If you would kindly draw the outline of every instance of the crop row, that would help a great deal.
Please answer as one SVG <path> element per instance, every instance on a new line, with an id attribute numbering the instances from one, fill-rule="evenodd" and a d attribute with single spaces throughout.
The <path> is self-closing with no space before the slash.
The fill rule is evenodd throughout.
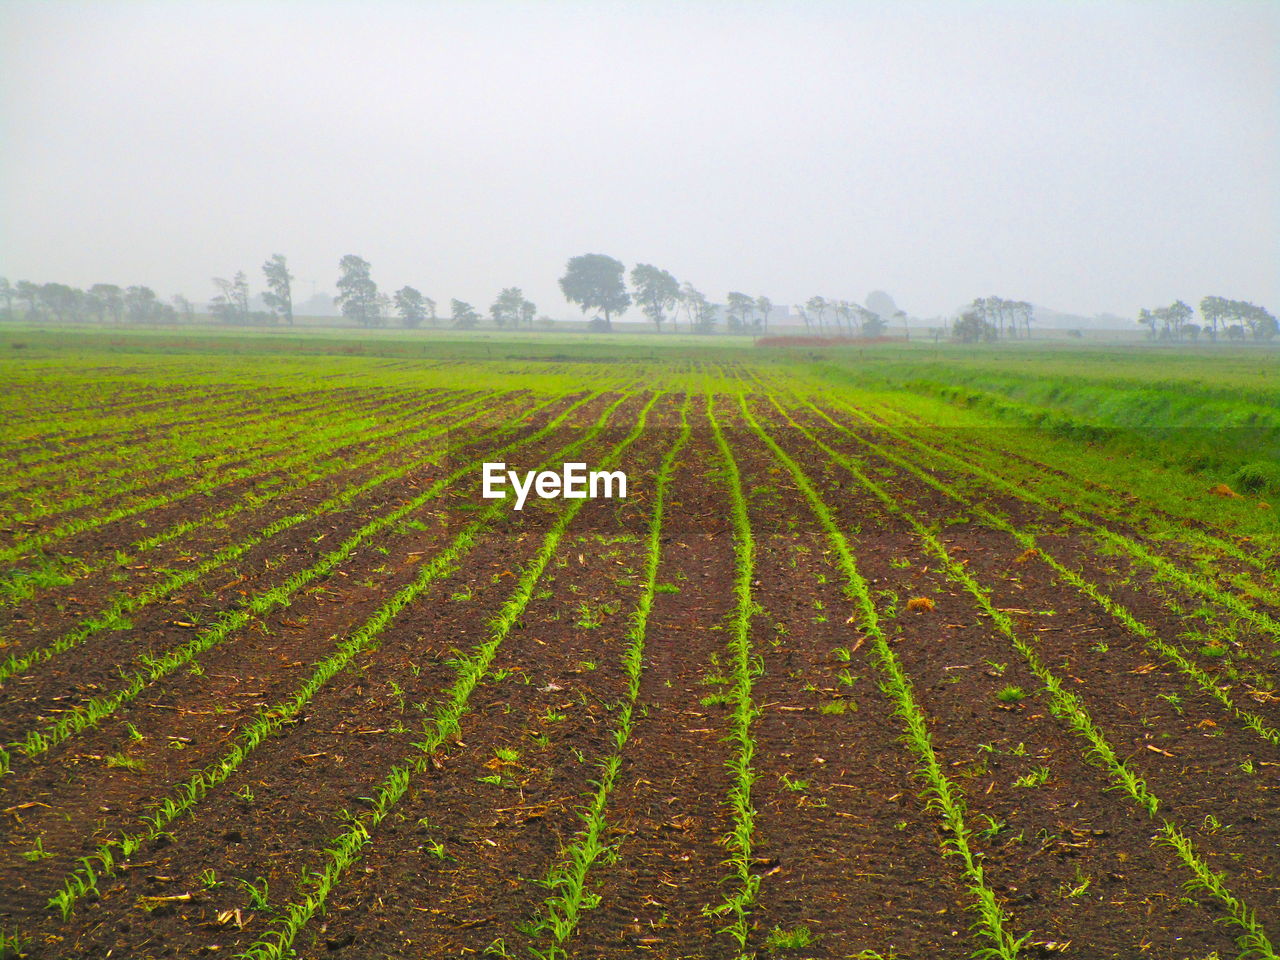
<path id="1" fill-rule="evenodd" d="M 467 462 L 400 506 L 375 518 L 347 537 L 339 547 L 327 552 L 316 562 L 273 588 L 250 599 L 240 608 L 225 614 L 186 643 L 158 657 L 148 655 L 141 658 L 141 668 L 124 675 L 125 684 L 113 693 L 96 697 L 67 711 L 43 729 L 30 729 L 24 738 L 9 745 L 9 750 L 18 749 L 29 758 L 42 754 L 71 736 L 93 726 L 136 697 L 151 684 L 190 663 L 197 657 L 246 625 L 251 618 L 288 605 L 292 598 L 307 585 L 327 575 L 357 548 L 440 494 L 459 479 L 475 474 L 480 460 Z M 587 401 L 586 397 L 568 408 L 530 439 L 538 439 L 551 433 L 571 413 Z M 9 752 L 0 750 L 0 771 L 9 769 Z M 515 440 L 498 449 L 498 454 L 520 445 L 525 441 Z M 454 448 L 448 448 L 434 458 L 442 461 Z"/>
<path id="2" fill-rule="evenodd" d="M 1023 657 L 1048 694 L 1053 712 L 1085 743 L 1084 756 L 1108 772 L 1116 788 L 1154 819 L 1161 803 L 1147 785 L 1120 759 L 1103 731 L 1087 711 L 1080 697 L 1064 687 L 1062 679 L 1049 669 L 1029 641 L 1018 634 L 1008 614 L 993 605 L 987 593 L 918 517 L 904 506 L 904 497 L 891 495 L 848 458 L 829 446 L 784 413 L 788 422 L 835 463 L 839 464 L 879 501 L 885 511 L 906 521 L 924 546 L 943 564 L 947 576 L 970 594 L 999 631 Z M 1161 839 L 1174 849 L 1190 873 L 1187 885 L 1207 891 L 1225 907 L 1226 919 L 1241 930 L 1241 946 L 1245 953 L 1273 960 L 1277 953 L 1249 907 L 1229 890 L 1224 878 L 1210 869 L 1198 852 L 1184 829 L 1167 817 L 1159 820 Z"/>

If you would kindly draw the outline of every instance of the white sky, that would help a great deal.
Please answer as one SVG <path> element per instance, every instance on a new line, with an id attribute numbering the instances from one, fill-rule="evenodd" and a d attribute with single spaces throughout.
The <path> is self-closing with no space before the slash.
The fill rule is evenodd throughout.
<path id="1" fill-rule="evenodd" d="M 0 273 L 14 280 L 138 283 L 203 301 L 214 293 L 210 279 L 245 269 L 257 290 L 267 255 L 285 253 L 296 276 L 295 299 L 333 287 L 342 254 L 364 255 L 385 292 L 409 282 L 441 303 L 458 296 L 485 310 L 501 286 L 518 285 L 548 314 L 571 316 L 555 284 L 568 257 L 591 251 L 662 266 L 718 300 L 731 288 L 786 304 L 817 295 L 858 300 L 880 287 L 916 316 L 938 314 L 980 295 L 999 294 L 1073 312 L 1120 312 L 1216 293 L 1280 308 L 1280 3 L 1259 2 L 1045 2 L 564 2 L 350 3 L 36 2 L 5 0 L 0 12 Z"/>

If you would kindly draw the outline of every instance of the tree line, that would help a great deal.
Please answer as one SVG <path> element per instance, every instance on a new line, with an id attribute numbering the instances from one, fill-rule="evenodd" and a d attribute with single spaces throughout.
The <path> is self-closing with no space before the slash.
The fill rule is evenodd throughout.
<path id="1" fill-rule="evenodd" d="M 1221 335 L 1232 341 L 1248 339 L 1268 342 L 1280 333 L 1276 318 L 1264 308 L 1247 301 L 1234 300 L 1218 296 L 1205 296 L 1200 303 L 1200 312 L 1205 325 L 1193 323 L 1195 311 L 1180 299 L 1168 306 L 1140 310 L 1137 320 L 1138 324 L 1148 327 L 1151 339 L 1178 341 L 1188 340 L 1195 341 L 1203 334 L 1215 342 Z"/>
<path id="2" fill-rule="evenodd" d="M 558 284 L 567 301 L 589 316 L 589 329 L 605 331 L 634 304 L 660 333 L 668 323 L 678 333 L 682 316 L 689 333 L 713 334 L 721 322 L 728 333 L 767 334 L 774 306 L 769 297 L 729 291 L 720 305 L 688 282 L 680 282 L 668 271 L 648 263 L 635 264 L 628 276 L 624 263 L 601 253 L 570 257 Z M 84 290 L 60 283 L 10 282 L 0 276 L 0 300 L 6 318 L 16 319 L 15 304 L 23 308 L 26 320 L 168 323 L 195 320 L 197 306 L 181 294 L 163 302 L 149 286 L 97 283 Z M 345 319 L 364 327 L 382 327 L 394 321 L 407 328 L 445 323 L 456 329 L 475 329 L 483 315 L 469 302 L 451 298 L 447 317 L 439 317 L 437 302 L 409 284 L 389 295 L 380 292 L 367 260 L 350 253 L 339 260 L 336 303 Z M 1199 306 L 1203 324 L 1194 323 L 1195 310 L 1180 299 L 1168 306 L 1140 310 L 1137 320 L 1154 340 L 1194 341 L 1200 338 L 1269 341 L 1280 333 L 1276 318 L 1262 306 L 1218 296 L 1205 296 Z M 253 310 L 249 279 L 242 270 L 229 279 L 213 277 L 216 294 L 207 304 L 208 315 L 226 324 L 294 324 L 292 276 L 283 254 L 274 254 L 261 266 L 265 285 L 260 299 L 266 310 Z M 990 342 L 1002 339 L 1030 338 L 1035 309 L 1030 302 L 991 296 L 975 298 L 949 327 L 933 330 L 935 339 L 945 336 L 964 342 Z M 908 323 L 907 314 L 889 304 L 876 311 L 849 300 L 812 296 L 795 310 L 808 333 L 869 338 L 884 336 L 890 319 Z M 496 327 L 514 329 L 552 324 L 516 286 L 503 288 L 488 309 L 488 317 Z"/>
<path id="3" fill-rule="evenodd" d="M 584 314 L 594 314 L 588 323 L 592 330 L 611 331 L 613 319 L 635 304 L 660 333 L 667 322 L 678 333 L 681 314 L 690 333 L 712 334 L 722 318 L 727 330 L 733 333 L 766 333 L 774 303 L 766 296 L 753 296 L 737 291 L 728 292 L 724 306 L 716 304 L 689 282 L 681 283 L 668 271 L 651 264 L 635 264 L 628 277 L 623 262 L 604 254 L 584 254 L 570 259 L 558 284 L 567 301 L 578 305 Z"/>

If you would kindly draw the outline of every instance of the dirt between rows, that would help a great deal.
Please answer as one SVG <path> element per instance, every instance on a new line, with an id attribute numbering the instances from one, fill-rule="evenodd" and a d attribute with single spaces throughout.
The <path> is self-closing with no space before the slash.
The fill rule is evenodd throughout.
<path id="1" fill-rule="evenodd" d="M 238 726 L 289 692 L 319 658 L 370 616 L 474 515 L 474 490 L 460 487 L 424 510 L 425 529 L 399 528 L 353 554 L 318 590 L 257 621 L 200 659 L 200 671 L 170 675 L 108 721 L 0 779 L 7 834 L 0 861 L 0 930 L 24 932 L 31 957 L 233 956 L 272 929 L 272 917 L 310 889 L 307 878 L 394 766 L 421 760 L 422 723 L 444 702 L 461 658 L 473 652 L 566 502 L 545 502 L 501 517 L 448 575 L 398 615 L 357 663 L 321 688 L 302 714 L 253 751 L 240 769 L 62 920 L 43 903 L 95 844 L 137 826 L 148 802 L 226 750 Z M 627 456 L 634 494 L 626 503 L 587 502 L 469 700 L 459 734 L 423 766 L 295 944 L 302 957 L 513 956 L 548 947 L 544 881 L 578 832 L 625 693 L 624 640 L 642 583 L 653 472 L 677 433 L 677 396 L 655 406 L 648 431 Z M 974 900 L 940 815 L 928 802 L 880 669 L 825 534 L 787 470 L 724 399 L 715 406 L 739 467 L 756 544 L 752 616 L 755 858 L 759 888 L 747 950 L 762 956 L 963 958 L 987 944 L 974 929 Z M 1219 902 L 1182 887 L 1190 874 L 1168 846 L 1152 842 L 1160 825 L 1120 794 L 1063 722 L 1018 653 L 903 521 L 780 417 L 754 406 L 764 428 L 791 454 L 832 511 L 873 594 L 889 647 L 911 679 L 941 766 L 965 804 L 969 841 L 1026 957 L 1191 960 L 1237 953 Z M 699 396 L 689 408 L 695 431 L 673 474 L 635 721 L 606 810 L 608 848 L 589 873 L 590 900 L 566 949 L 574 957 L 732 958 L 740 953 L 711 910 L 733 892 L 724 838 L 731 827 L 727 691 L 734 552 L 726 477 Z M 1210 865 L 1273 932 L 1280 924 L 1276 751 L 1151 653 L 1117 621 L 1005 534 L 971 521 L 960 506 L 812 416 L 795 415 L 830 446 L 859 457 L 900 508 L 924 518 L 1070 689 Z M 1043 544 L 1172 642 L 1188 627 L 1168 588 L 1019 501 L 964 487 L 1004 517 L 1053 530 Z M 143 647 L 102 643 L 55 660 L 39 672 L 40 698 L 5 700 L 0 716 L 19 731 L 64 688 L 74 698 L 112 686 L 111 669 Z M 254 591 L 281 581 L 304 562 L 317 526 L 249 565 Z M 412 492 L 409 487 L 325 521 L 334 539 Z M 598 401 L 543 450 L 552 450 L 599 416 Z M 589 461 L 620 438 L 610 431 L 582 455 Z M 640 397 L 618 408 L 617 423 L 634 422 Z M 791 951 L 777 944 L 803 930 L 811 943 Z M 235 595 L 206 585 L 215 606 Z M 188 635 L 156 634 L 154 650 Z"/>

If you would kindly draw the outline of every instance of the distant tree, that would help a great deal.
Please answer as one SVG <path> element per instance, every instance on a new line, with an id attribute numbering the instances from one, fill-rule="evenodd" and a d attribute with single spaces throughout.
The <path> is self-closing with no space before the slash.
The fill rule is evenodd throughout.
<path id="1" fill-rule="evenodd" d="M 1194 317 L 1194 310 L 1183 301 L 1178 300 L 1165 309 L 1165 319 L 1172 338 L 1176 340 L 1182 340 L 1185 325 Z"/>
<path id="2" fill-rule="evenodd" d="M 586 254 L 571 258 L 567 264 L 565 275 L 559 279 L 560 287 L 567 300 L 580 306 L 584 313 L 590 310 L 601 311 L 603 323 L 598 325 L 602 330 L 612 330 L 612 317 L 625 311 L 632 301 L 623 284 L 624 265 L 614 258 L 599 254 Z"/>
<path id="3" fill-rule="evenodd" d="M 39 286 L 39 300 L 58 322 L 77 319 L 79 291 L 65 284 L 50 282 Z"/>
<path id="4" fill-rule="evenodd" d="M 759 316 L 761 329 L 767 332 L 769 322 L 769 318 L 773 310 L 773 302 L 766 296 L 758 296 L 755 302 L 755 308 Z"/>
<path id="5" fill-rule="evenodd" d="M 1209 334 L 1211 339 L 1216 341 L 1218 334 L 1218 326 L 1228 317 L 1227 304 L 1225 298 L 1218 296 L 1205 296 L 1200 303 L 1200 313 L 1208 325 Z"/>
<path id="6" fill-rule="evenodd" d="M 415 328 L 420 327 L 426 318 L 426 309 L 423 295 L 416 289 L 410 286 L 405 286 L 395 293 L 394 300 L 402 325 L 407 328 Z"/>
<path id="7" fill-rule="evenodd" d="M 852 335 L 854 315 L 853 304 L 845 300 L 837 300 L 830 304 L 831 309 L 838 328 L 842 328 L 847 334 Z"/>
<path id="8" fill-rule="evenodd" d="M 526 298 L 522 298 L 519 311 L 520 318 L 531 330 L 537 311 L 536 304 Z"/>
<path id="9" fill-rule="evenodd" d="M 156 319 L 161 306 L 152 288 L 140 285 L 133 285 L 125 289 L 123 296 L 123 305 L 125 317 L 128 321 L 136 323 L 149 322 Z"/>
<path id="10" fill-rule="evenodd" d="M 963 342 L 969 343 L 982 341 L 987 342 L 994 341 L 998 336 L 998 330 L 995 325 L 985 318 L 975 308 L 964 312 L 961 317 L 953 326 L 953 337 Z"/>
<path id="11" fill-rule="evenodd" d="M 1015 330 L 1019 321 L 1023 324 L 1025 338 L 1030 339 L 1030 329 L 1034 316 L 1034 309 L 1032 304 L 1026 301 L 1011 301 L 1009 305 L 1013 318 Z"/>
<path id="12" fill-rule="evenodd" d="M 1254 335 L 1257 340 L 1270 341 L 1280 335 L 1280 321 L 1263 308 L 1257 308 L 1261 312 L 1254 330 Z"/>
<path id="13" fill-rule="evenodd" d="M 1148 327 L 1150 331 L 1150 339 L 1156 339 L 1156 326 L 1158 322 L 1158 317 L 1150 310 L 1146 308 L 1142 308 L 1138 313 L 1137 322 Z"/>
<path id="14" fill-rule="evenodd" d="M 236 273 L 233 279 L 229 281 L 223 278 L 214 278 L 213 282 L 220 292 L 209 303 L 210 313 L 221 322 L 236 324 L 246 324 L 250 320 L 248 280 L 242 271 Z"/>
<path id="15" fill-rule="evenodd" d="M 522 315 L 521 311 L 525 301 L 521 288 L 515 287 L 509 287 L 502 290 L 497 298 L 490 308 L 490 314 L 497 327 L 504 327 L 509 324 L 514 327 L 518 325 Z"/>
<path id="16" fill-rule="evenodd" d="M 286 259 L 282 254 L 274 254 L 262 265 L 268 289 L 263 295 L 264 302 L 285 324 L 292 325 L 294 321 L 291 288 L 292 275 L 288 271 Z"/>
<path id="17" fill-rule="evenodd" d="M 188 323 L 194 321 L 194 304 L 182 294 L 177 294 L 172 297 L 172 305 L 175 313 Z"/>
<path id="18" fill-rule="evenodd" d="M 90 287 L 88 294 L 90 298 L 91 308 L 101 319 L 108 315 L 117 323 L 121 322 L 123 317 L 123 291 L 117 284 L 97 283 Z"/>
<path id="19" fill-rule="evenodd" d="M 454 327 L 461 329 L 472 329 L 477 326 L 480 318 L 478 314 L 470 304 L 455 298 L 451 300 L 451 321 Z"/>
<path id="20" fill-rule="evenodd" d="M 390 316 L 392 309 L 392 301 L 391 297 L 383 293 L 378 293 L 374 298 L 374 310 L 371 325 L 380 327 L 386 325 Z"/>
<path id="21" fill-rule="evenodd" d="M 734 332 L 740 332 L 746 328 L 748 317 L 754 308 L 754 297 L 738 292 L 729 292 L 726 297 L 726 306 L 725 310 L 729 331 Z"/>
<path id="22" fill-rule="evenodd" d="M 4 316 L 5 320 L 12 319 L 13 303 L 15 297 L 15 293 L 14 289 L 7 278 L 0 277 L 0 301 L 3 301 L 4 307 Z"/>
<path id="23" fill-rule="evenodd" d="M 807 332 L 811 331 L 812 325 L 812 320 L 805 306 L 803 305 L 797 305 L 795 307 L 797 314 L 801 319 Z"/>
<path id="24" fill-rule="evenodd" d="M 874 311 L 866 310 L 862 316 L 861 335 L 865 338 L 877 338 L 885 335 L 888 329 L 886 320 Z"/>
<path id="25" fill-rule="evenodd" d="M 638 264 L 631 271 L 630 280 L 636 302 L 645 316 L 654 323 L 659 333 L 667 317 L 667 312 L 675 308 L 680 298 L 680 285 L 671 273 L 649 264 Z"/>
<path id="26" fill-rule="evenodd" d="M 427 320 L 432 327 L 436 326 L 438 321 L 437 312 L 437 304 L 431 297 L 423 296 L 423 304 Z"/>
<path id="27" fill-rule="evenodd" d="M 362 326 L 369 327 L 378 325 L 381 319 L 381 313 L 378 307 L 378 289 L 370 274 L 370 264 L 359 256 L 350 254 L 343 256 L 339 264 L 340 275 L 337 285 L 339 293 L 335 301 L 341 308 L 344 317 Z"/>
<path id="28" fill-rule="evenodd" d="M 716 319 L 716 309 L 704 295 L 690 284 L 686 282 L 681 288 L 681 304 L 685 311 L 692 332 L 703 334 L 709 334 L 713 332 Z"/>
<path id="29" fill-rule="evenodd" d="M 815 295 L 808 300 L 806 304 L 806 308 L 812 316 L 816 319 L 820 333 L 825 332 L 825 317 L 828 307 L 828 303 L 824 297 Z"/>
<path id="30" fill-rule="evenodd" d="M 1243 321 L 1253 339 L 1263 341 L 1268 341 L 1276 336 L 1276 319 L 1264 308 L 1249 302 L 1233 302 L 1234 314 Z"/>
<path id="31" fill-rule="evenodd" d="M 40 286 L 30 281 L 23 280 L 17 282 L 14 288 L 14 294 L 18 300 L 27 305 L 26 319 L 33 320 L 39 317 L 38 303 L 40 298 Z"/>

